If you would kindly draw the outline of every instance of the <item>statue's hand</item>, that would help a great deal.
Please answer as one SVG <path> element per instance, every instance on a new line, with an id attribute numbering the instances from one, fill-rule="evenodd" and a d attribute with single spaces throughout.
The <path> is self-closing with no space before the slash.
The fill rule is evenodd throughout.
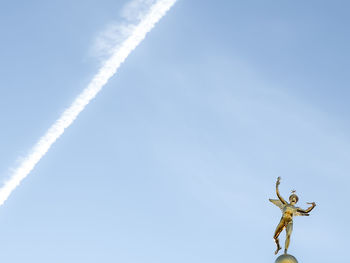
<path id="1" fill-rule="evenodd" d="M 279 177 L 277 178 L 276 187 L 280 185 L 280 183 L 281 177 Z"/>
<path id="2" fill-rule="evenodd" d="M 315 207 L 316 205 L 316 203 L 314 202 L 309 202 L 306 204 L 310 204 Z"/>

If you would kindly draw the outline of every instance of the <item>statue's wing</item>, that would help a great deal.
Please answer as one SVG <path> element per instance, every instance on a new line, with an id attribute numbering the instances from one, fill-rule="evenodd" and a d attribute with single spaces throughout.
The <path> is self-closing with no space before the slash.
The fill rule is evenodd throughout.
<path id="1" fill-rule="evenodd" d="M 296 210 L 293 214 L 293 216 L 309 216 L 309 213 L 308 213 L 304 211 L 298 207 L 297 208 Z"/>
<path id="2" fill-rule="evenodd" d="M 285 205 L 278 199 L 269 199 L 270 203 L 271 202 L 282 210 L 283 210 L 283 209 Z"/>

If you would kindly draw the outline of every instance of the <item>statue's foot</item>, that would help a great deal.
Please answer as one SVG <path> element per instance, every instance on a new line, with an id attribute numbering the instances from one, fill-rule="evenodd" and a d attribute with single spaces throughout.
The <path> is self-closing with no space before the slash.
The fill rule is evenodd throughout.
<path id="1" fill-rule="evenodd" d="M 278 246 L 275 252 L 275 255 L 279 254 L 278 253 L 281 248 L 282 247 Z"/>

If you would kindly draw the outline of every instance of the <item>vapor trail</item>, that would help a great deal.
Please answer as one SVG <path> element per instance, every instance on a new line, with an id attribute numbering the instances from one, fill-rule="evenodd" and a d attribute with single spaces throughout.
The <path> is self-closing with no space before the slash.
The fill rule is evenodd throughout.
<path id="1" fill-rule="evenodd" d="M 6 181 L 0 190 L 0 206 L 4 203 L 12 192 L 31 171 L 40 160 L 47 152 L 51 146 L 64 132 L 74 121 L 80 113 L 99 92 L 102 88 L 115 73 L 120 66 L 128 56 L 138 45 L 145 37 L 146 35 L 165 14 L 175 4 L 176 0 L 159 0 L 153 5 L 152 5 L 147 13 L 140 22 L 133 30 L 128 38 L 114 49 L 112 55 L 104 64 L 93 78 L 87 87 L 75 100 L 69 108 L 65 110 L 58 120 L 51 126 L 44 136 L 42 136 L 26 157 L 14 171 L 8 181 Z"/>

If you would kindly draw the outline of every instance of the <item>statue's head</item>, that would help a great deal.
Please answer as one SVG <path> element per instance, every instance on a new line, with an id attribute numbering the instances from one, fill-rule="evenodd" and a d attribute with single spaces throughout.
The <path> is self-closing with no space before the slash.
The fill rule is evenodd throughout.
<path id="1" fill-rule="evenodd" d="M 294 193 L 297 191 L 293 190 L 292 193 L 292 195 L 290 195 L 289 200 L 289 201 L 291 205 L 295 205 L 298 201 L 299 199 L 297 195 Z"/>

